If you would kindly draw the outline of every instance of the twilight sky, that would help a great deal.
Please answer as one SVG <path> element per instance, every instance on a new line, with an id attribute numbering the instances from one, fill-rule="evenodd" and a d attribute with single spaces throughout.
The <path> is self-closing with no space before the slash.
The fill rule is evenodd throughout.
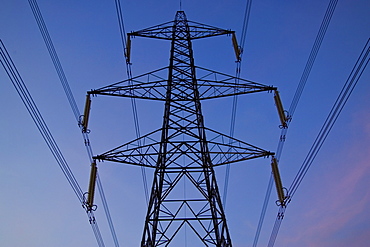
<path id="1" fill-rule="evenodd" d="M 287 209 L 275 246 L 329 247 L 334 246 L 366 246 L 370 241 L 370 163 L 368 158 L 370 151 L 370 72 L 367 68 L 312 166 Z M 0 68 L 0 198 L 0 246 L 97 246 L 86 215 L 2 68 Z M 356 61 L 370 34 L 370 2 L 366 0 L 339 1 L 291 124 L 280 163 L 280 169 L 283 185 L 289 187 Z M 83 110 L 86 91 L 126 79 L 125 64 L 123 59 L 114 1 L 52 1 L 38 0 L 39 6 L 80 110 Z M 281 1 L 261 0 L 253 1 L 243 58 L 241 76 L 250 80 L 278 87 L 285 109 L 290 105 L 329 1 Z M 23 0 L 2 0 L 0 11 L 0 38 L 4 43 L 81 187 L 87 191 L 90 166 L 81 135 L 27 1 Z M 234 247 L 252 246 L 270 174 L 269 158 L 232 164 L 226 204 L 226 214 Z M 146 203 L 140 167 L 105 162 L 97 164 L 119 241 L 121 246 L 139 246 L 146 209 Z M 280 133 L 278 116 L 275 108 L 272 93 L 239 96 L 235 137 L 270 151 L 276 151 Z M 96 155 L 135 138 L 130 100 L 100 96 L 93 99 L 90 123 L 92 147 Z M 190 20 L 232 30 L 240 37 L 245 5 L 245 1 L 206 1 L 182 0 L 182 8 Z M 137 30 L 172 20 L 179 9 L 179 1 L 143 1 L 121 0 L 126 32 Z M 195 64 L 203 67 L 234 75 L 236 66 L 230 37 L 225 36 L 194 41 Z M 169 42 L 136 37 L 132 42 L 133 75 L 138 75 L 168 65 Z M 206 126 L 229 134 L 232 98 L 206 101 L 202 105 Z M 145 134 L 161 126 L 163 104 L 137 100 L 141 133 Z M 277 196 L 274 188 L 258 246 L 266 247 L 278 209 L 274 202 Z M 101 203 L 98 196 L 96 215 L 106 246 L 113 246 Z M 221 195 L 224 191 L 225 167 L 216 169 Z M 145 170 L 150 185 L 152 170 Z"/>

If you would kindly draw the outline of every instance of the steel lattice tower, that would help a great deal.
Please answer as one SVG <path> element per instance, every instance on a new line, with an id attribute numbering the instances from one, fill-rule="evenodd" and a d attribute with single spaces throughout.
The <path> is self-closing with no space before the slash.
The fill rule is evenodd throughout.
<path id="1" fill-rule="evenodd" d="M 221 35 L 231 35 L 235 41 L 235 32 L 189 21 L 183 11 L 178 11 L 175 20 L 128 34 L 130 45 L 130 37 L 142 37 L 171 40 L 170 62 L 169 66 L 155 71 L 88 92 L 88 103 L 91 95 L 104 95 L 164 101 L 164 114 L 162 127 L 137 139 L 94 157 L 97 160 L 105 160 L 153 168 L 154 176 L 141 243 L 141 247 L 168 246 L 185 227 L 201 245 L 223 247 L 232 246 L 229 232 L 213 167 L 256 158 L 272 156 L 273 153 L 220 133 L 205 127 L 201 107 L 201 100 L 266 91 L 276 91 L 276 87 L 268 86 L 195 66 L 192 47 L 192 40 Z M 187 185 L 187 195 L 178 192 L 184 183 Z M 84 123 L 87 128 L 86 110 Z M 194 241 L 191 246 L 199 246 Z M 237 57 L 239 51 L 235 46 Z"/>

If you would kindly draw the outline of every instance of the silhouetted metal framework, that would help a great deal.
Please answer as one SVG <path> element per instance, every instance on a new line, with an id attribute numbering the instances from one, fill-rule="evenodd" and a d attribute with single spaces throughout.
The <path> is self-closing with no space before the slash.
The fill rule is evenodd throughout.
<path id="1" fill-rule="evenodd" d="M 94 157 L 98 160 L 104 160 L 154 168 L 154 176 L 141 244 L 142 247 L 167 246 L 171 243 L 175 244 L 177 236 L 187 228 L 187 236 L 191 235 L 200 243 L 192 242 L 190 246 L 215 246 L 224 247 L 232 245 L 213 167 L 261 157 L 273 156 L 270 152 L 210 129 L 204 126 L 201 104 L 201 100 L 266 91 L 276 91 L 275 87 L 268 86 L 195 66 L 191 40 L 222 35 L 234 35 L 233 31 L 222 29 L 186 20 L 184 11 L 178 11 L 174 21 L 130 33 L 129 37 L 137 36 L 167 40 L 171 40 L 170 66 L 155 71 L 88 92 L 89 95 L 104 95 L 165 101 L 163 124 L 162 127 L 133 141 L 127 143 Z M 187 187 L 186 192 L 182 191 L 185 183 Z"/>

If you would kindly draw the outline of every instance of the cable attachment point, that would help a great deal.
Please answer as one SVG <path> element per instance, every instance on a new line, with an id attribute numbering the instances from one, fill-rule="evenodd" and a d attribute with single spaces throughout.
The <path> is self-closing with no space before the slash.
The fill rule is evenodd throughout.
<path id="1" fill-rule="evenodd" d="M 88 202 L 88 194 L 90 193 L 86 192 L 83 195 L 83 202 L 82 206 L 85 210 L 87 212 L 96 211 L 97 209 L 97 205 L 93 204 L 95 205 L 90 205 Z"/>
<path id="2" fill-rule="evenodd" d="M 283 189 L 283 194 L 285 195 L 283 199 L 284 200 L 280 200 L 280 199 L 275 201 L 275 203 L 277 206 L 285 208 L 287 205 L 288 204 L 289 204 L 291 200 L 289 194 L 288 196 L 288 191 L 285 187 L 281 188 Z"/>
<path id="3" fill-rule="evenodd" d="M 84 115 L 80 115 L 79 117 L 78 124 L 79 128 L 81 129 L 83 133 L 85 133 L 89 134 L 91 132 L 89 128 L 88 130 L 86 125 L 86 127 L 84 127 Z"/>

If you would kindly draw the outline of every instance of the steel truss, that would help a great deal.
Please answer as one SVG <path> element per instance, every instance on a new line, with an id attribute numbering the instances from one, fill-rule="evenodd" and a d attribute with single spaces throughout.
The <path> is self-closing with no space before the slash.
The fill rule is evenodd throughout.
<path id="1" fill-rule="evenodd" d="M 142 247 L 166 246 L 176 242 L 176 236 L 186 228 L 199 243 L 193 242 L 192 246 L 202 245 L 207 246 L 228 247 L 232 245 L 213 167 L 255 158 L 272 156 L 273 153 L 262 149 L 205 127 L 201 107 L 201 100 L 266 91 L 274 91 L 276 88 L 195 66 L 191 40 L 222 35 L 233 35 L 234 32 L 194 22 L 188 21 L 183 11 L 178 11 L 173 21 L 138 31 L 130 33 L 129 37 L 139 36 L 150 38 L 171 40 L 170 66 L 155 71 L 88 92 L 91 95 L 105 95 L 165 101 L 163 124 L 162 128 L 94 157 L 98 160 L 104 160 L 154 168 L 154 176 L 141 244 Z M 181 184 L 186 184 L 189 188 L 186 192 L 179 192 L 182 188 Z"/>

